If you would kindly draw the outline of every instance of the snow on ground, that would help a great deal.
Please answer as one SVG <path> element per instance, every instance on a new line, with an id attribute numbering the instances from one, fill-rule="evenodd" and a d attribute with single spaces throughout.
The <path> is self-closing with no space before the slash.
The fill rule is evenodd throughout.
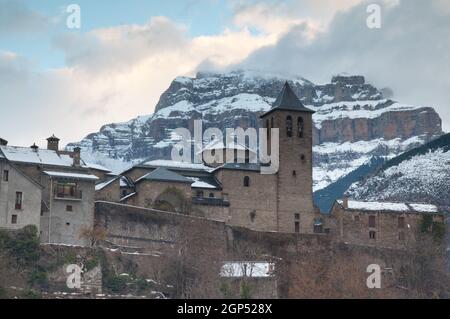
<path id="1" fill-rule="evenodd" d="M 373 156 L 381 156 L 390 159 L 412 148 L 423 144 L 425 140 L 425 136 L 418 136 L 403 140 L 399 138 L 391 140 L 377 139 L 369 141 L 365 141 L 338 143 L 325 143 L 314 146 L 313 151 L 315 156 L 319 157 L 324 156 L 330 160 L 322 160 L 319 165 L 314 164 L 313 173 L 314 191 L 322 189 L 358 168 L 362 165 L 370 161 Z"/>
<path id="2" fill-rule="evenodd" d="M 380 100 L 356 101 L 352 102 L 348 101 L 326 104 L 316 107 L 318 106 L 307 105 L 307 107 L 317 112 L 313 116 L 314 124 L 319 130 L 321 127 L 321 123 L 326 120 L 334 120 L 344 118 L 354 119 L 361 118 L 366 118 L 371 119 L 379 117 L 385 113 L 390 112 L 397 112 L 414 110 L 423 108 L 423 106 L 416 106 L 398 103 L 389 104 L 391 100 L 384 99 Z M 388 107 L 381 107 L 388 104 Z"/>
<path id="3" fill-rule="evenodd" d="M 448 192 L 450 185 L 450 151 L 446 152 L 439 148 L 438 150 L 421 155 L 417 155 L 410 159 L 402 162 L 396 166 L 390 167 L 365 181 L 353 184 L 350 189 L 352 197 L 359 198 L 382 200 L 397 197 L 401 198 L 411 196 L 420 196 L 428 198 L 440 198 L 443 192 Z"/>

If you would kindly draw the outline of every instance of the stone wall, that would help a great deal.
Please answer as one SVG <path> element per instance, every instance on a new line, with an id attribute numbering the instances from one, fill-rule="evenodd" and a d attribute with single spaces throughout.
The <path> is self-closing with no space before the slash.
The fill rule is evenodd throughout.
<path id="1" fill-rule="evenodd" d="M 120 178 L 116 178 L 115 180 L 106 186 L 102 189 L 95 192 L 95 200 L 100 201 L 119 202 L 121 197 L 120 180 Z"/>
<path id="2" fill-rule="evenodd" d="M 277 209 L 276 202 L 276 175 L 263 175 L 258 172 L 235 170 L 224 169 L 217 172 L 217 177 L 221 182 L 223 186 L 223 197 L 228 199 L 230 203 L 229 212 L 227 223 L 233 226 L 240 226 L 262 231 L 277 231 L 277 218 L 276 213 Z M 249 187 L 244 187 L 244 177 L 249 176 L 250 182 Z"/>
<path id="3" fill-rule="evenodd" d="M 423 252 L 360 246 L 344 243 L 327 234 L 301 234 L 253 231 L 245 228 L 229 226 L 222 222 L 178 214 L 169 213 L 106 202 L 96 202 L 96 223 L 98 227 L 104 227 L 109 235 L 107 240 L 125 249 L 142 252 L 136 255 L 143 259 L 146 254 L 153 256 L 161 256 L 145 264 L 155 273 L 163 274 L 167 284 L 174 286 L 174 296 L 184 298 L 209 298 L 240 297 L 242 284 L 246 285 L 251 298 L 264 298 L 271 295 L 280 298 L 394 298 L 425 297 L 435 293 L 448 293 L 446 269 L 442 267 L 440 255 L 428 248 Z M 220 269 L 225 262 L 240 262 L 239 261 L 270 262 L 275 264 L 275 276 L 267 278 L 219 278 Z M 367 267 L 372 264 L 380 265 L 382 272 L 382 289 L 368 289 L 366 285 Z M 425 268 L 419 263 L 424 257 L 424 252 L 428 261 Z M 420 274 L 418 269 L 424 269 Z"/>
<path id="4" fill-rule="evenodd" d="M 169 211 L 184 212 L 188 211 L 192 196 L 192 190 L 189 183 L 177 183 L 163 182 L 148 180 L 141 180 L 136 185 L 136 205 L 145 208 L 152 208 L 157 207 L 163 210 Z"/>

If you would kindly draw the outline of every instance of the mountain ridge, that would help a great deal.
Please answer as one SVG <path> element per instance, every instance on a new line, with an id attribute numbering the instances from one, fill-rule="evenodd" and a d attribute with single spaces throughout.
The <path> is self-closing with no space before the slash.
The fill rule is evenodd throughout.
<path id="1" fill-rule="evenodd" d="M 99 132 L 90 134 L 80 142 L 68 144 L 68 147 L 80 146 L 83 153 L 104 165 L 112 159 L 122 162 L 121 167 L 145 159 L 166 159 L 170 157 L 171 146 L 177 138 L 172 132 L 175 128 L 184 127 L 192 130 L 194 120 L 203 120 L 204 128 L 217 127 L 223 130 L 228 127 L 260 127 L 259 115 L 268 110 L 284 84 L 287 80 L 304 105 L 316 111 L 314 118 L 314 170 L 315 190 L 322 189 L 367 162 L 374 156 L 391 158 L 415 146 L 421 145 L 442 134 L 441 119 L 432 107 L 401 104 L 385 96 L 383 91 L 366 82 L 364 76 L 352 75 L 338 75 L 333 77 L 330 83 L 316 84 L 299 76 L 284 77 L 280 75 L 261 72 L 239 70 L 226 73 L 211 73 L 199 72 L 195 78 L 181 77 L 176 78 L 162 95 L 156 107 L 154 114 L 136 118 L 128 122 L 105 125 Z"/>

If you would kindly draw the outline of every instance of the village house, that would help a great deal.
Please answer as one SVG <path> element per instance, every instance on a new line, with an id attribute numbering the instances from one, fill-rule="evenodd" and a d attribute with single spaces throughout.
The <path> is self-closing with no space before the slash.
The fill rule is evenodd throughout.
<path id="1" fill-rule="evenodd" d="M 422 230 L 432 231 L 443 231 L 443 239 L 445 239 L 446 223 L 446 213 L 438 207 L 434 205 L 413 203 L 367 202 L 363 201 L 351 200 L 347 197 L 342 200 L 336 201 L 331 211 L 331 215 L 336 221 L 336 239 L 352 244 L 385 248 L 404 249 L 415 245 L 419 234 Z"/>
<path id="2" fill-rule="evenodd" d="M 92 166 L 81 160 L 79 147 L 72 152 L 59 150 L 59 139 L 53 136 L 47 139 L 47 149 L 41 149 L 34 144 L 30 147 L 8 146 L 4 139 L 0 147 L 0 154 L 2 165 L 2 176 L 1 193 L 5 200 L 0 201 L 0 211 L 3 215 L 0 227 L 13 229 L 31 224 L 36 226 L 39 230 L 41 242 L 48 243 L 58 243 L 76 245 L 88 245 L 90 240 L 84 236 L 93 229 L 94 219 L 94 185 L 99 178 L 92 172 L 108 171 L 97 165 Z M 10 211 L 12 206 L 14 211 Z"/>

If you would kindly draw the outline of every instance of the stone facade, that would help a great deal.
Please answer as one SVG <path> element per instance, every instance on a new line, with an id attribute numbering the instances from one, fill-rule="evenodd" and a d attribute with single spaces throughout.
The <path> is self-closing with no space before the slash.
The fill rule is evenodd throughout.
<path id="1" fill-rule="evenodd" d="M 369 209 L 362 208 L 353 208 L 348 206 L 348 200 L 336 202 L 332 208 L 331 215 L 336 219 L 336 229 L 335 234 L 337 240 L 352 244 L 366 246 L 371 246 L 383 248 L 406 249 L 414 246 L 426 217 L 429 216 L 431 223 L 441 223 L 446 224 L 446 218 L 444 213 L 439 212 L 438 208 L 435 212 L 423 212 L 415 211 L 412 206 L 417 204 L 383 203 L 384 207 L 393 204 L 392 209 L 376 208 L 378 203 L 366 203 L 373 207 Z M 408 210 L 395 210 L 396 205 L 404 205 L 411 208 Z"/>
<path id="2" fill-rule="evenodd" d="M 188 212 L 190 209 L 190 203 L 192 196 L 192 192 L 190 184 L 182 183 L 173 183 L 156 181 L 146 180 L 144 179 L 136 183 L 136 191 L 138 195 L 136 201 L 136 205 L 140 207 L 151 208 L 157 208 L 163 210 L 177 212 Z"/>
<path id="3" fill-rule="evenodd" d="M 48 206 L 49 210 L 42 212 L 41 223 L 41 241 L 47 243 L 63 243 L 67 244 L 85 246 L 90 244 L 89 232 L 93 229 L 94 221 L 94 182 L 76 179 L 58 178 L 51 178 L 47 177 L 46 186 L 43 192 L 43 197 Z M 76 192 L 75 196 L 60 196 L 57 191 L 58 183 L 65 183 L 68 181 L 76 184 Z"/>
<path id="4" fill-rule="evenodd" d="M 29 225 L 33 225 L 40 229 L 41 198 L 42 196 L 42 186 L 29 178 L 13 165 L 0 158 L 0 228 L 13 229 L 20 229 Z"/>
<path id="5" fill-rule="evenodd" d="M 95 199 L 97 201 L 102 201 L 119 202 L 121 198 L 121 196 L 120 177 L 117 177 L 113 178 L 109 183 L 108 181 L 102 182 L 106 184 L 104 185 L 106 186 L 99 188 L 98 190 L 96 185 Z"/>
<path id="6" fill-rule="evenodd" d="M 313 233 L 314 207 L 312 193 L 312 113 L 308 112 L 288 111 L 277 111 L 262 117 L 266 127 L 268 122 L 270 128 L 279 128 L 279 171 L 276 175 L 276 181 L 274 186 L 276 197 L 275 195 L 277 218 L 277 231 L 290 232 Z M 292 125 L 290 134 L 288 131 L 287 123 L 289 117 Z"/>

